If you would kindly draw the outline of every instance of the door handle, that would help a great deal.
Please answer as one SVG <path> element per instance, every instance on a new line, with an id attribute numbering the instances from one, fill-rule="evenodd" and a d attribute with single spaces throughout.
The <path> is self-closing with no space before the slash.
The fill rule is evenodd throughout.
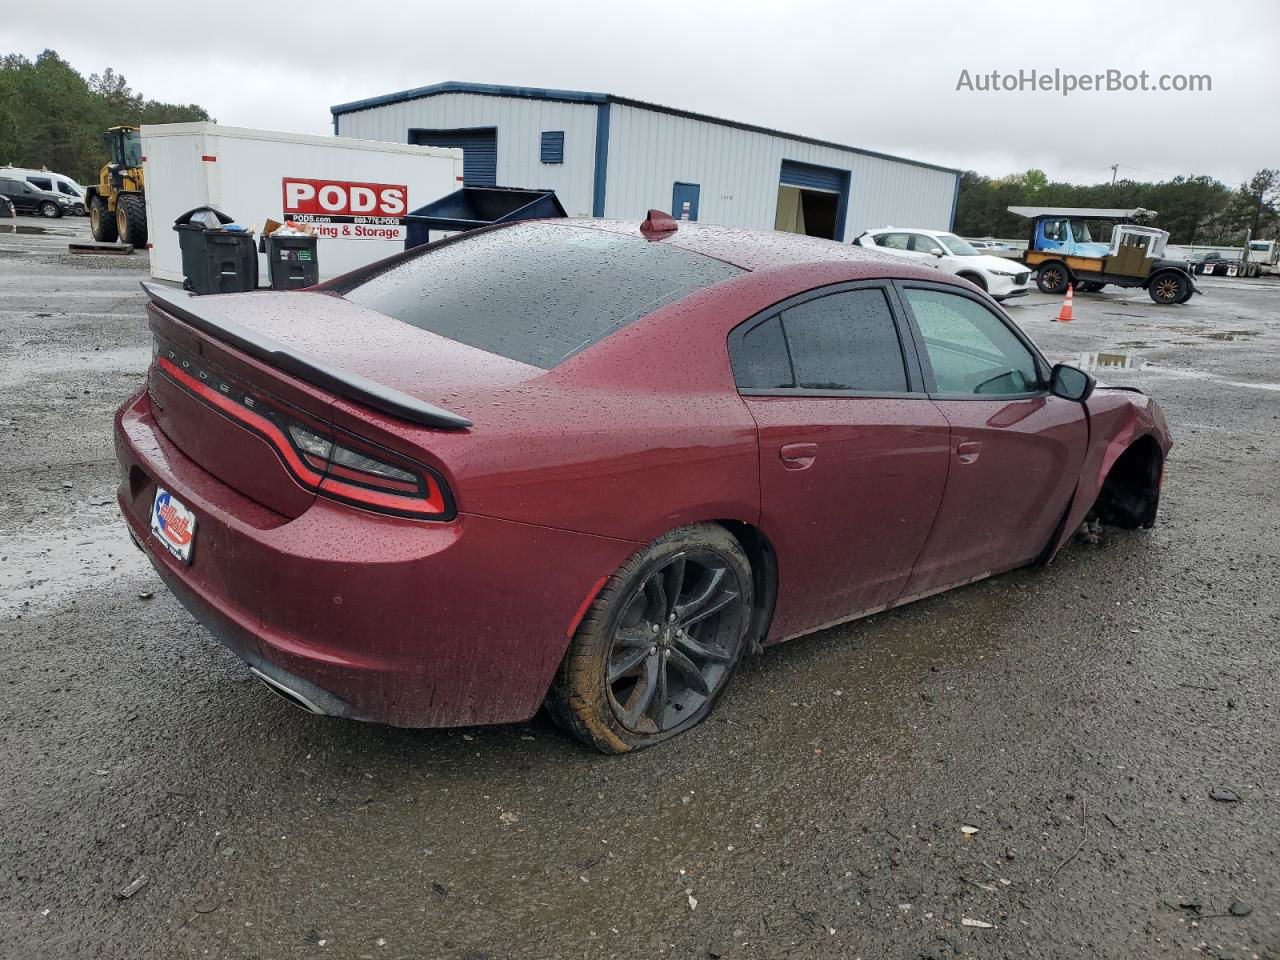
<path id="1" fill-rule="evenodd" d="M 960 463 L 965 464 L 970 464 L 976 461 L 979 457 L 982 445 L 979 441 L 966 441 L 958 444 L 957 449 L 957 453 Z"/>
<path id="2" fill-rule="evenodd" d="M 812 465 L 816 457 L 818 448 L 816 443 L 791 443 L 780 446 L 779 455 L 786 469 L 793 470 L 805 469 Z"/>

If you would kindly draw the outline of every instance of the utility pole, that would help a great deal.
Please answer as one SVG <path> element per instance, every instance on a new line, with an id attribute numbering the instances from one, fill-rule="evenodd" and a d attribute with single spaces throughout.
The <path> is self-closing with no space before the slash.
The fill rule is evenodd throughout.
<path id="1" fill-rule="evenodd" d="M 1111 165 L 1111 167 L 1113 174 L 1111 183 L 1114 187 L 1116 181 L 1118 170 L 1118 163 Z"/>

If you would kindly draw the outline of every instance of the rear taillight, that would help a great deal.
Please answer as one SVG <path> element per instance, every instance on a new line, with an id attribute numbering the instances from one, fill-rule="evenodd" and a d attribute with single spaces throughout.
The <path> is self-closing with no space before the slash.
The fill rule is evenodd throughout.
<path id="1" fill-rule="evenodd" d="M 290 474 L 299 484 L 325 497 L 370 510 L 418 519 L 449 520 L 456 512 L 442 478 L 430 468 L 343 431 L 302 420 L 277 403 L 249 393 L 201 363 L 182 357 L 166 344 L 157 343 L 156 368 L 186 391 L 271 444 Z"/>

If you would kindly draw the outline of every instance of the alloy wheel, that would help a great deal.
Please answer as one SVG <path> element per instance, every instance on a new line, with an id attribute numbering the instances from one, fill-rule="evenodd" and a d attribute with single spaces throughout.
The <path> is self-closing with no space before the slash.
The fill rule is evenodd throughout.
<path id="1" fill-rule="evenodd" d="M 737 574 L 712 551 L 691 551 L 673 556 L 652 572 L 628 600 L 613 636 L 605 665 L 610 706 L 621 725 L 636 733 L 652 734 L 665 732 L 690 719 L 715 696 L 728 677 L 742 641 L 745 610 Z"/>

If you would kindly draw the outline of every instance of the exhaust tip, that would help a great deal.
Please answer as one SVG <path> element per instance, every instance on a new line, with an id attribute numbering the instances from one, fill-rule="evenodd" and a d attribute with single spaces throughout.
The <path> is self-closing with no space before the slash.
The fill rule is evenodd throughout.
<path id="1" fill-rule="evenodd" d="M 250 666 L 250 672 L 271 691 L 284 700 L 296 707 L 314 715 L 321 716 L 328 714 L 307 697 L 264 673 L 256 667 Z"/>

